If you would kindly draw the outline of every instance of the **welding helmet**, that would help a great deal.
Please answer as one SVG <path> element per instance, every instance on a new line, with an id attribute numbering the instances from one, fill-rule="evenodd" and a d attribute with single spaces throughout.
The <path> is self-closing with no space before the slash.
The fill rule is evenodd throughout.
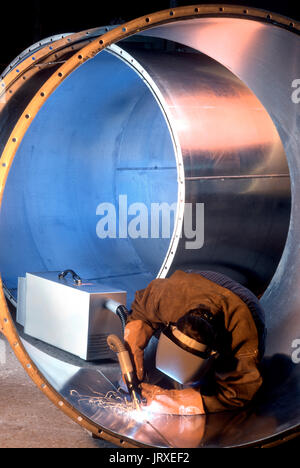
<path id="1" fill-rule="evenodd" d="M 181 331 L 177 328 L 176 324 L 170 324 L 161 332 L 156 353 L 156 368 L 174 380 L 182 384 L 196 384 L 207 372 L 218 355 L 217 351 L 213 349 L 211 345 L 204 344 L 192 338 Z"/>

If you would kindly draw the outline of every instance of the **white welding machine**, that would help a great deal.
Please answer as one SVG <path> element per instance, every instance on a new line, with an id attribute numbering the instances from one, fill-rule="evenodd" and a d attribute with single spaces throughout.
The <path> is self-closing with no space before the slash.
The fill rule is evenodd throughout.
<path id="1" fill-rule="evenodd" d="M 123 334 L 122 322 L 117 314 L 105 307 L 107 300 L 112 300 L 119 304 L 126 304 L 126 292 L 94 281 L 83 281 L 73 270 L 67 270 L 63 272 L 27 273 L 25 278 L 19 280 L 17 322 L 24 326 L 24 333 L 28 335 L 86 360 L 115 359 L 115 355 L 107 345 L 107 337 L 112 333 L 122 338 Z"/>

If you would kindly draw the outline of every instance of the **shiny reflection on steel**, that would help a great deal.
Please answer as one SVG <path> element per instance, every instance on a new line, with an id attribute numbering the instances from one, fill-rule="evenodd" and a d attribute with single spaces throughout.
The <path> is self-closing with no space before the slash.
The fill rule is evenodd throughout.
<path id="1" fill-rule="evenodd" d="M 292 101 L 292 81 L 300 74 L 299 51 L 299 36 L 279 27 L 254 21 L 223 18 L 205 18 L 192 21 L 186 21 L 152 29 L 149 34 L 178 42 L 197 49 L 213 58 L 231 70 L 253 91 L 270 115 L 277 129 L 287 156 L 293 191 L 290 229 L 285 250 L 277 270 L 262 300 L 263 305 L 267 311 L 268 329 L 272 330 L 268 344 L 270 352 L 281 351 L 291 355 L 291 345 L 295 337 L 295 324 L 299 323 L 299 307 L 297 291 L 300 271 L 300 257 L 295 256 L 299 218 L 297 199 L 299 187 L 299 154 L 300 138 L 299 125 L 300 113 L 299 106 Z M 276 190 L 276 180 L 271 191 Z M 285 311 L 283 323 L 282 311 Z M 260 63 L 258 71 L 256 63 Z"/>
<path id="2" fill-rule="evenodd" d="M 130 422 L 109 410 L 95 406 L 95 393 L 116 391 L 119 374 L 118 368 L 104 365 L 71 368 L 66 355 L 54 364 L 55 350 L 43 353 L 36 344 L 21 343 L 1 294 L 1 327 L 30 376 L 56 404 L 75 420 L 96 434 L 125 446 L 165 446 L 167 441 L 169 446 L 261 446 L 299 430 L 299 367 L 292 360 L 291 342 L 296 338 L 299 322 L 297 290 L 297 275 L 300 269 L 296 246 L 299 220 L 297 203 L 298 186 L 299 110 L 291 100 L 291 88 L 287 84 L 300 74 L 298 48 L 297 24 L 287 19 L 249 8 L 230 6 L 202 6 L 198 5 L 160 12 L 131 22 L 108 32 L 66 61 L 43 85 L 31 102 L 24 100 L 19 109 L 23 115 L 15 117 L 13 133 L 8 137 L 9 131 L 2 134 L 3 144 L 8 140 L 1 158 L 0 188 L 2 197 L 7 175 L 17 148 L 30 124 L 47 97 L 84 61 L 90 68 L 102 54 L 96 54 L 110 44 L 147 29 L 150 35 L 184 44 L 205 54 L 201 59 L 210 61 L 207 72 L 211 79 L 201 71 L 202 82 L 214 84 L 207 94 L 201 88 L 195 93 L 205 105 L 196 107 L 187 99 L 190 90 L 198 84 L 194 73 L 186 77 L 189 90 L 184 94 L 184 82 L 180 68 L 190 60 L 189 67 L 193 70 L 192 55 L 172 54 L 168 57 L 174 62 L 175 77 L 171 76 L 163 59 L 135 51 L 130 54 L 151 77 L 164 99 L 162 107 L 172 139 L 175 153 L 174 134 L 180 143 L 185 169 L 185 181 L 179 178 L 179 184 L 186 185 L 185 200 L 199 201 L 199 195 L 211 201 L 215 197 L 208 240 L 212 243 L 206 254 L 207 266 L 224 270 L 257 288 L 265 280 L 264 289 L 276 269 L 284 243 L 289 219 L 289 171 L 292 181 L 292 208 L 289 236 L 283 255 L 274 277 L 262 300 L 267 311 L 269 328 L 268 349 L 269 358 L 264 363 L 266 376 L 265 385 L 252 407 L 243 412 L 193 417 L 153 417 L 150 426 L 130 418 Z M 162 266 L 159 275 L 164 276 L 173 269 L 195 261 L 179 242 L 181 222 L 175 225 L 173 240 L 175 248 L 163 246 L 157 258 Z M 236 244 L 245 241 L 234 236 L 250 207 L 257 224 L 244 229 L 251 251 L 247 257 L 247 248 L 236 249 Z M 225 108 L 226 123 L 236 123 L 235 103 L 244 120 L 251 122 L 248 133 L 239 120 L 236 133 L 227 125 L 221 129 L 222 113 Z M 128 279 L 127 283 L 137 290 L 143 281 L 154 277 L 158 262 L 149 270 L 150 257 L 141 263 L 147 266 L 148 276 Z M 230 207 L 233 222 L 231 232 L 219 237 L 219 228 L 227 228 L 221 213 Z M 205 131 L 202 135 L 205 151 L 199 152 L 195 121 L 204 117 Z M 218 134 L 212 138 L 208 109 L 213 109 L 218 125 Z M 234 237 L 230 265 L 218 264 L 220 258 L 229 256 L 228 234 Z M 213 92 L 221 85 L 220 90 L 232 83 L 231 94 Z M 256 241 L 258 232 L 260 241 L 256 255 L 250 240 Z M 226 198 L 223 206 L 216 202 L 215 192 Z M 147 254 L 145 247 L 135 244 L 136 253 Z M 217 240 L 225 243 L 214 259 Z M 238 81 L 226 70 L 221 71 L 220 63 L 242 81 Z M 127 147 L 132 148 L 133 138 L 128 133 Z M 280 140 L 264 108 L 270 115 L 280 136 Z M 174 198 L 174 182 L 170 181 L 171 198 Z M 227 148 L 226 157 L 222 152 L 222 139 Z M 39 88 L 33 85 L 29 100 Z M 39 166 L 39 176 L 46 167 L 44 163 Z M 257 213 L 253 208 L 257 203 L 262 213 Z M 196 262 L 204 267 L 204 260 L 199 257 Z M 186 434 L 186 440 L 178 439 L 178 434 Z M 285 164 L 284 151 L 288 158 L 289 170 Z M 215 230 L 214 222 L 219 217 L 221 221 Z M 194 54 L 195 61 L 200 61 L 200 55 Z M 177 166 L 182 163 L 177 152 Z M 200 15 L 213 15 L 218 17 L 207 18 Z M 264 212 L 267 216 L 268 228 L 265 224 Z M 69 78 L 75 80 L 77 71 Z M 247 268 L 240 268 L 246 260 Z M 126 165 L 119 168 L 123 174 Z M 173 157 L 169 151 L 169 163 Z M 236 92 L 241 99 L 236 101 Z"/>
<path id="3" fill-rule="evenodd" d="M 289 224 L 290 196 L 289 170 L 284 150 L 275 126 L 265 109 L 252 92 L 231 72 L 210 58 L 191 49 L 184 52 L 150 52 L 136 50 L 132 44 L 124 45 L 146 70 L 162 93 L 173 131 L 177 135 L 182 153 L 185 177 L 185 203 L 203 202 L 205 207 L 205 242 L 203 247 L 186 248 L 187 238 L 182 235 L 175 256 L 170 253 L 162 266 L 161 273 L 183 267 L 210 268 L 228 274 L 260 295 L 265 290 L 279 262 L 285 243 Z M 270 242 L 270 230 L 274 236 L 274 242 Z M 242 222 L 244 234 L 239 236 Z"/>

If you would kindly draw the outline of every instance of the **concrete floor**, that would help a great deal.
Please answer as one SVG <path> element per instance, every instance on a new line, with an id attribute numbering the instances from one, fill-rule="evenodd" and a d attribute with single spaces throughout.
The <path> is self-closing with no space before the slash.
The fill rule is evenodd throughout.
<path id="1" fill-rule="evenodd" d="M 29 378 L 4 338 L 0 333 L 0 448 L 114 448 L 115 446 L 105 441 L 93 439 L 90 434 L 57 409 Z"/>

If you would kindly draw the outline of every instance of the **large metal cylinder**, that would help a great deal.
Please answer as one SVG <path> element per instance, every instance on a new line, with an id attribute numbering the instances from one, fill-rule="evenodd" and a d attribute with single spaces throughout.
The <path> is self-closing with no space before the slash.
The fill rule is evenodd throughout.
<path id="1" fill-rule="evenodd" d="M 57 404 L 84 426 L 106 438 L 131 446 L 232 446 L 261 445 L 299 429 L 298 367 L 295 360 L 295 350 L 300 339 L 297 288 L 299 271 L 298 246 L 299 227 L 297 197 L 298 186 L 299 108 L 292 95 L 294 83 L 300 73 L 297 24 L 261 11 L 238 7 L 194 6 L 156 13 L 108 31 L 100 29 L 43 41 L 21 55 L 3 75 L 0 140 L 1 156 L 0 268 L 6 296 L 16 302 L 18 278 L 28 272 L 73 269 L 86 279 L 94 279 L 127 290 L 129 306 L 136 290 L 145 287 L 154 277 L 166 277 L 179 268 L 209 269 L 225 273 L 250 288 L 260 297 L 266 312 L 268 332 L 265 393 L 252 409 L 238 414 L 200 416 L 187 420 L 181 417 L 156 418 L 150 425 L 85 402 L 75 396 L 86 394 L 88 387 L 102 392 L 109 391 L 118 371 L 114 366 L 87 366 L 28 341 L 19 328 L 22 339 L 18 336 L 3 297 L 1 309 L 3 331 L 31 376 Z M 170 217 L 170 233 L 164 236 L 152 226 L 153 205 L 176 206 Z M 98 220 L 111 205 L 115 207 L 117 229 L 114 236 L 99 237 Z M 145 207 L 147 231 L 140 230 L 138 235 L 130 235 L 130 220 L 141 208 Z M 283 366 L 275 384 L 269 385 L 274 361 Z M 191 206 L 193 238 L 187 233 L 189 214 L 187 206 Z M 198 225 L 197 204 L 204 219 Z M 169 424 L 176 431 L 167 437 Z M 186 441 L 179 440 L 184 428 Z M 230 424 L 230 436 L 224 430 Z"/>

